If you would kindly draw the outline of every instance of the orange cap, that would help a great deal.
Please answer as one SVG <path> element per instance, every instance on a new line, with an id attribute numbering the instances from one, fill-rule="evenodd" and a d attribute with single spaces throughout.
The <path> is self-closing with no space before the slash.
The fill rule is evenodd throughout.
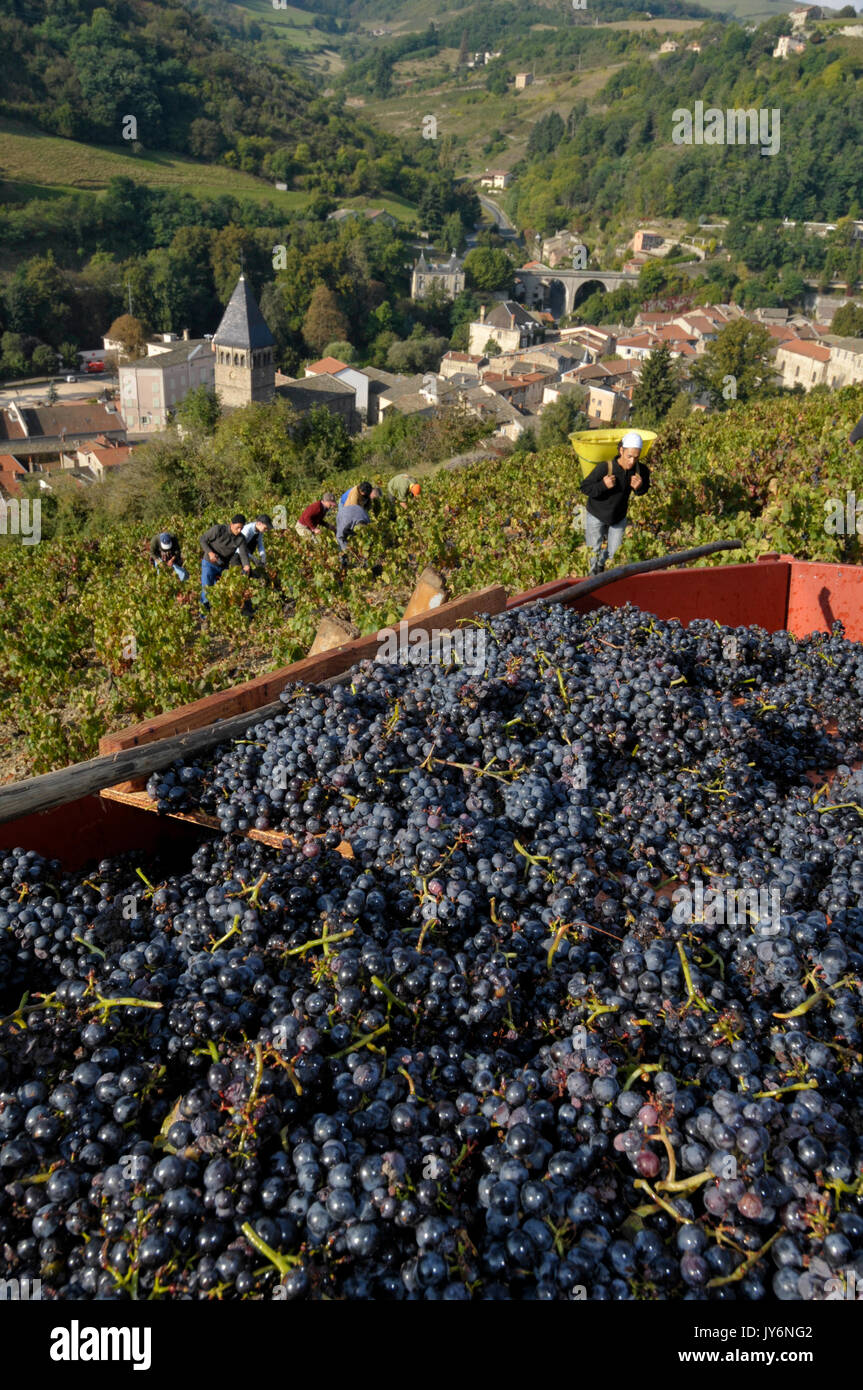
<path id="1" fill-rule="evenodd" d="M 419 496 L 421 492 L 421 487 L 419 483 L 413 483 L 410 487 L 410 492 L 415 496 Z"/>

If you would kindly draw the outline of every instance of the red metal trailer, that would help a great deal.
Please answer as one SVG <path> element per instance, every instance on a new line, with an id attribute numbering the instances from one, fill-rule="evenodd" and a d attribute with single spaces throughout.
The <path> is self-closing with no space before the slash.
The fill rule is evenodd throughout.
<path id="1" fill-rule="evenodd" d="M 601 598 L 591 595 L 567 601 L 580 612 L 631 603 L 660 618 L 675 618 L 686 624 L 697 618 L 709 618 L 733 627 L 757 624 L 769 631 L 785 629 L 797 637 L 828 630 L 839 619 L 849 639 L 863 642 L 863 567 L 801 562 L 788 555 L 769 555 L 752 564 L 699 567 L 634 576 L 606 586 Z M 22 846 L 62 860 L 70 868 L 133 848 L 152 852 L 169 842 L 199 839 L 208 819 L 200 816 L 158 817 L 140 785 L 126 783 L 102 793 L 0 826 L 0 849 Z M 379 636 L 373 634 L 103 738 L 99 748 L 104 754 L 181 733 L 248 710 L 252 722 L 254 711 L 271 702 L 288 682 L 317 682 L 343 673 L 375 652 Z M 445 629 L 478 612 L 500 612 L 561 592 L 577 581 L 567 578 L 510 597 L 497 585 L 449 603 L 411 620 L 409 629 Z M 279 845 L 284 837 L 274 832 L 250 832 L 257 838 Z"/>

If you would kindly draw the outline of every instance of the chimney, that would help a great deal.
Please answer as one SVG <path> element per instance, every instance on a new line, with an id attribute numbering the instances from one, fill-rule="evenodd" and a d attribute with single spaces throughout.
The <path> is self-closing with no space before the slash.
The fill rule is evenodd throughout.
<path id="1" fill-rule="evenodd" d="M 184 327 L 183 332 L 183 341 L 189 341 L 189 329 Z"/>
<path id="2" fill-rule="evenodd" d="M 480 322 L 485 323 L 486 307 L 484 303 L 480 308 Z"/>

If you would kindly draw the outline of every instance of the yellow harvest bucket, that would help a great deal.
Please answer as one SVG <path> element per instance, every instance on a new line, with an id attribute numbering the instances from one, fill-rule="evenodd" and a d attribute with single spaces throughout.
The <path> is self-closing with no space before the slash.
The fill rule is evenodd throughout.
<path id="1" fill-rule="evenodd" d="M 619 445 L 624 436 L 630 432 L 631 427 L 621 429 L 590 430 L 573 433 L 569 438 L 581 466 L 582 476 L 586 477 L 600 462 L 611 462 L 617 455 Z M 655 432 L 643 429 L 638 429 L 643 441 L 640 459 L 646 459 L 657 436 Z"/>

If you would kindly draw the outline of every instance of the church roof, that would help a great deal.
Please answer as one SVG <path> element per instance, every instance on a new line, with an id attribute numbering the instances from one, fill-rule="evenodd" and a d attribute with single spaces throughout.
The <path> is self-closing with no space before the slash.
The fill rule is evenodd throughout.
<path id="1" fill-rule="evenodd" d="M 273 346 L 275 342 L 245 277 L 242 273 L 229 301 L 213 340 L 216 345 L 249 349 L 257 349 Z"/>

